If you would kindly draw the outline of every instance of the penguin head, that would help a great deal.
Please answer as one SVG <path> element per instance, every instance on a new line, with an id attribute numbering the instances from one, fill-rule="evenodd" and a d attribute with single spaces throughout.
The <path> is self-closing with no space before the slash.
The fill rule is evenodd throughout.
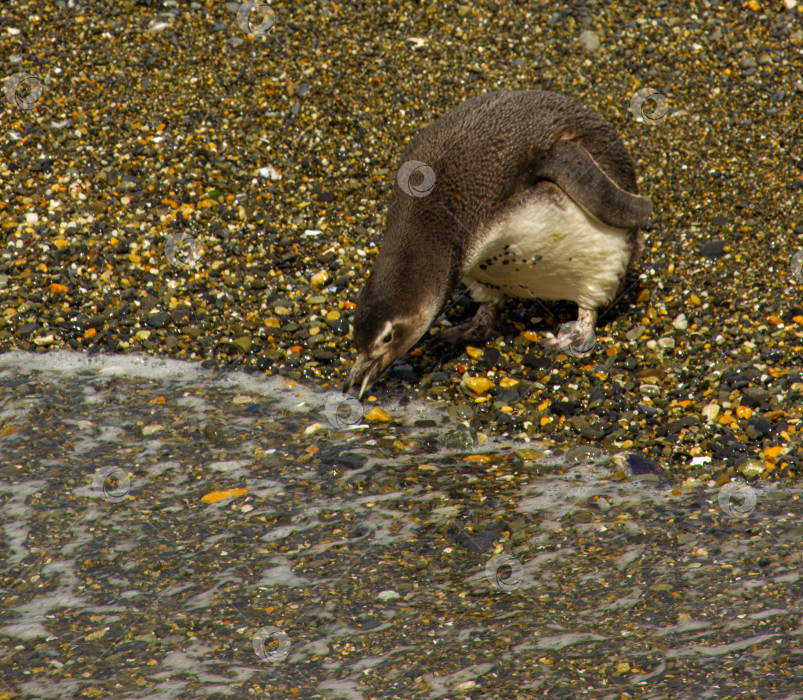
<path id="1" fill-rule="evenodd" d="M 442 222 L 431 217 L 431 209 L 422 206 L 423 200 L 401 195 L 398 185 L 393 192 L 388 210 L 386 234 L 367 281 L 357 300 L 351 337 L 358 354 L 342 390 L 345 394 L 362 377 L 358 396 L 360 400 L 380 375 L 413 346 L 427 332 L 456 284 L 457 265 L 453 260 L 452 249 L 438 236 L 432 234 L 442 228 Z"/>
<path id="2" fill-rule="evenodd" d="M 353 343 L 359 354 L 343 387 L 344 394 L 362 377 L 358 396 L 360 400 L 377 379 L 400 357 L 410 349 L 425 334 L 435 317 L 438 310 L 425 308 L 409 314 L 399 313 L 399 309 L 394 310 L 385 308 L 381 305 L 358 302 L 353 327 Z"/>

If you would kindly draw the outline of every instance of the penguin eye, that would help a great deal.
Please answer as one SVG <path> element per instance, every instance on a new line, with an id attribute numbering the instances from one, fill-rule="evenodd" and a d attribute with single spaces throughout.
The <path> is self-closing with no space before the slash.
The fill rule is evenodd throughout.
<path id="1" fill-rule="evenodd" d="M 393 333 L 394 332 L 390 331 L 381 338 L 381 342 L 384 344 L 388 344 L 392 341 L 393 337 Z"/>

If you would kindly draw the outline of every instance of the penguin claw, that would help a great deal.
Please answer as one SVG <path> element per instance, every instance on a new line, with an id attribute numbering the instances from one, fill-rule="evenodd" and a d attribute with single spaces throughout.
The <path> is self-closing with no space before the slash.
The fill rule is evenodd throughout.
<path id="1" fill-rule="evenodd" d="M 477 329 L 473 327 L 471 321 L 467 321 L 460 324 L 444 329 L 437 334 L 437 342 L 442 343 L 457 344 L 472 341 L 486 340 L 486 336 L 478 337 Z"/>
<path id="2" fill-rule="evenodd" d="M 443 330 L 437 336 L 437 342 L 442 343 L 457 344 L 471 342 L 484 342 L 493 338 L 498 318 L 498 309 L 495 305 L 483 304 L 479 308 L 473 318 L 462 323 Z"/>
<path id="3" fill-rule="evenodd" d="M 562 352 L 572 357 L 582 357 L 592 353 L 596 343 L 596 338 L 593 328 L 588 330 L 581 324 L 577 322 L 572 322 L 561 325 L 557 337 L 550 333 L 542 342 L 542 346 L 547 354 L 554 354 Z"/>

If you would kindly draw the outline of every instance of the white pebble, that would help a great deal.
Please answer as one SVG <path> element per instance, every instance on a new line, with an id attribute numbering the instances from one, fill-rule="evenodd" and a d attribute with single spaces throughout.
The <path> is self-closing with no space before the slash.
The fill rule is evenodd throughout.
<path id="1" fill-rule="evenodd" d="M 678 330 L 687 330 L 689 324 L 686 316 L 683 312 L 674 319 L 673 323 L 673 327 Z"/>
<path id="2" fill-rule="evenodd" d="M 281 179 L 281 174 L 276 170 L 272 167 L 264 167 L 259 170 L 259 174 L 262 178 L 267 179 L 273 180 L 273 181 Z"/>
<path id="3" fill-rule="evenodd" d="M 701 411 L 703 416 L 708 420 L 712 422 L 716 419 L 720 412 L 720 406 L 716 403 L 708 403 Z"/>

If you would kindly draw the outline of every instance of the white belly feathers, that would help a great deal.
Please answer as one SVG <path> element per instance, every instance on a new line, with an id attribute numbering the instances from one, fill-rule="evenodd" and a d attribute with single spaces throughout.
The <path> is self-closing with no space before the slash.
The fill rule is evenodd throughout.
<path id="1" fill-rule="evenodd" d="M 481 242 L 473 254 L 463 281 L 468 287 L 473 298 L 480 302 L 496 302 L 507 296 L 574 301 L 582 308 L 595 309 L 608 304 L 613 298 L 627 267 L 632 251 L 629 231 L 611 227 L 594 219 L 562 192 L 547 193 L 538 189 L 525 201 L 518 205 L 479 236 Z"/>

